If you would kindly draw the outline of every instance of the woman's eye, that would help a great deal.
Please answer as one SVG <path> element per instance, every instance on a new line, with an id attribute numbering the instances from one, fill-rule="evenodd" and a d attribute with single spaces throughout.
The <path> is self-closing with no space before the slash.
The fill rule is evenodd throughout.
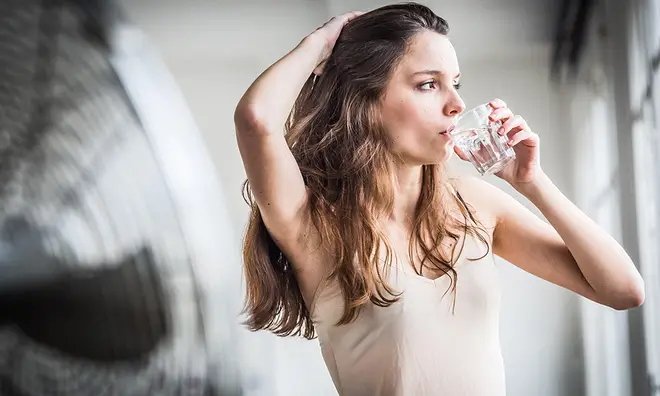
<path id="1" fill-rule="evenodd" d="M 419 86 L 421 90 L 431 90 L 435 88 L 436 86 L 436 85 L 435 81 L 430 81 L 424 83 Z"/>
<path id="2" fill-rule="evenodd" d="M 461 83 L 458 83 L 454 84 L 454 89 L 459 90 L 461 87 Z"/>

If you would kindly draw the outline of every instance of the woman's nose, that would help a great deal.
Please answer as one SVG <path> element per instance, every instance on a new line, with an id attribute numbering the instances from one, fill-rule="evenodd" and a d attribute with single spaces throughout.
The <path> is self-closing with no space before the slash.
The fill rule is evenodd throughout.
<path id="1" fill-rule="evenodd" d="M 445 115 L 449 117 L 454 117 L 458 115 L 464 111 L 465 109 L 465 104 L 462 99 L 458 96 L 457 95 L 454 99 L 447 103 L 445 107 Z"/>

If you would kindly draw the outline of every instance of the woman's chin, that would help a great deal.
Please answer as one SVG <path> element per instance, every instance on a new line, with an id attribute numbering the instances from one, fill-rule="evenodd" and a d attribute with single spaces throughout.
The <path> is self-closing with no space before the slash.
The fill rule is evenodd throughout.
<path id="1" fill-rule="evenodd" d="M 453 155 L 453 150 L 444 150 L 446 151 L 441 151 L 436 153 L 426 161 L 425 160 L 426 164 L 431 165 L 442 165 L 449 161 Z"/>

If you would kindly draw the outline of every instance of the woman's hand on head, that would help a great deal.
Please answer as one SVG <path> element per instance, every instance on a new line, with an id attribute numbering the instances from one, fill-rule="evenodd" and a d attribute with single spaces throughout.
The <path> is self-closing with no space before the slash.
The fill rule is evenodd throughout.
<path id="1" fill-rule="evenodd" d="M 353 11 L 332 18 L 314 31 L 310 36 L 319 39 L 323 46 L 323 50 L 317 66 L 314 70 L 314 74 L 318 75 L 322 73 L 326 62 L 331 53 L 338 38 L 344 26 L 355 18 L 365 13 L 358 11 Z"/>

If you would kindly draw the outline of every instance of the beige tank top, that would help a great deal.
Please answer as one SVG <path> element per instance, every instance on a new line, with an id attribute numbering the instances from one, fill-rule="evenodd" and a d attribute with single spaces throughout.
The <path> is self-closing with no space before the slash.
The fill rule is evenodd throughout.
<path id="1" fill-rule="evenodd" d="M 318 334 L 322 354 L 338 393 L 343 396 L 425 396 L 505 396 L 505 379 L 499 339 L 499 312 L 501 296 L 499 280 L 492 254 L 478 260 L 485 252 L 484 244 L 468 236 L 462 253 L 454 267 L 458 274 L 455 307 L 453 293 L 446 291 L 451 282 L 447 275 L 434 280 L 417 275 L 412 268 L 405 268 L 398 264 L 389 272 L 389 284 L 403 293 L 399 301 L 385 308 L 369 304 L 362 310 L 355 321 L 347 325 L 336 326 L 344 306 L 339 288 L 334 281 L 322 282 L 312 305 L 312 318 Z"/>

